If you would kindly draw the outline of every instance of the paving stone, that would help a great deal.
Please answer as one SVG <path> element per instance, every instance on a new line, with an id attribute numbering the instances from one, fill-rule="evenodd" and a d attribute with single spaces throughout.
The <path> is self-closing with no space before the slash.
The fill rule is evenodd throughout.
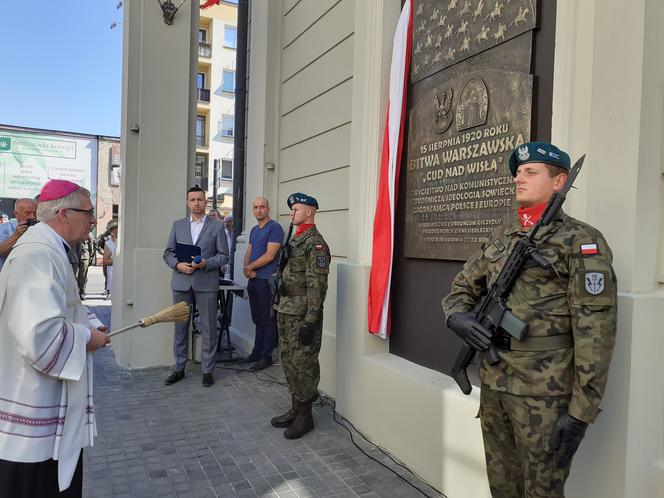
<path id="1" fill-rule="evenodd" d="M 275 430 L 269 423 L 270 418 L 290 405 L 290 397 L 286 388 L 260 381 L 254 374 L 238 372 L 233 366 L 215 371 L 215 385 L 209 388 L 200 386 L 200 366 L 188 364 L 185 379 L 175 385 L 165 386 L 163 381 L 172 369 L 167 367 L 127 370 L 117 364 L 111 347 L 95 354 L 95 406 L 99 434 L 93 447 L 84 450 L 84 498 L 126 497 L 139 498 L 168 496 L 179 497 L 219 498 L 248 497 L 272 498 L 351 497 L 409 498 L 421 495 L 385 468 L 362 454 L 351 442 L 346 431 L 332 420 L 330 408 L 314 407 L 315 429 L 300 440 L 290 441 L 283 438 L 283 430 Z M 382 461 L 425 491 L 431 497 L 441 496 L 425 484 L 408 475 L 367 444 L 360 443 L 365 451 Z M 110 322 L 110 306 L 98 306 L 93 309 L 105 324 Z M 281 367 L 273 366 L 264 372 L 284 382 Z"/>

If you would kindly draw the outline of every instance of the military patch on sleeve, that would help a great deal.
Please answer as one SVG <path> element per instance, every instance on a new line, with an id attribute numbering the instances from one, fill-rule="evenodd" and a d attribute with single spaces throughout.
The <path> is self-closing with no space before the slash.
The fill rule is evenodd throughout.
<path id="1" fill-rule="evenodd" d="M 586 256 L 591 256 L 598 255 L 599 253 L 599 249 L 597 243 L 586 243 L 580 245 L 580 251 L 581 255 Z"/>
<path id="2" fill-rule="evenodd" d="M 605 274 L 602 272 L 589 272 L 584 273 L 584 286 L 585 290 L 589 295 L 596 296 L 603 294 L 605 290 Z"/>
<path id="3" fill-rule="evenodd" d="M 316 250 L 321 250 L 323 249 L 323 245 L 321 244 L 316 244 L 315 247 Z"/>
<path id="4" fill-rule="evenodd" d="M 327 258 L 324 256 L 317 256 L 316 261 L 318 267 L 321 268 L 326 268 L 327 264 Z"/>

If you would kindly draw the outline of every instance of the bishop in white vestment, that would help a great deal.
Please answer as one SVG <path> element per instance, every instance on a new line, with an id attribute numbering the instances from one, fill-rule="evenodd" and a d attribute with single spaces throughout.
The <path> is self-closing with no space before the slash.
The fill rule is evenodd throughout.
<path id="1" fill-rule="evenodd" d="M 89 192 L 74 183 L 52 179 L 42 188 L 37 214 L 41 222 L 29 228 L 14 246 L 0 274 L 0 404 L 0 496 L 23 497 L 80 496 L 82 488 L 81 449 L 92 444 L 96 431 L 92 387 L 92 352 L 110 342 L 101 323 L 81 304 L 77 283 L 67 257 L 69 245 L 85 239 L 96 222 Z"/>

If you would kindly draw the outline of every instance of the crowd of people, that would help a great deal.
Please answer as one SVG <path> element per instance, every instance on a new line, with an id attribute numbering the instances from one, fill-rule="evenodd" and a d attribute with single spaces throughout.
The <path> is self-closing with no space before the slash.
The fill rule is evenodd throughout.
<path id="1" fill-rule="evenodd" d="M 490 488 L 493 496 L 527 497 L 534 496 L 562 497 L 574 454 L 585 436 L 586 428 L 598 417 L 615 340 L 617 293 L 610 247 L 598 230 L 558 210 L 540 224 L 551 198 L 569 186 L 571 160 L 565 152 L 546 142 L 532 142 L 518 146 L 509 157 L 509 172 L 514 178 L 517 209 L 466 262 L 442 303 L 447 325 L 480 360 L 481 393 L 479 411 Z M 42 189 L 38 200 L 17 199 L 13 220 L 0 226 L 0 413 L 0 497 L 81 496 L 82 449 L 92 443 L 96 431 L 92 392 L 92 353 L 110 342 L 103 325 L 82 305 L 80 282 L 68 254 L 87 244 L 88 263 L 95 251 L 88 236 L 96 221 L 89 191 L 70 182 L 51 179 Z M 270 202 L 261 196 L 251 202 L 256 225 L 251 228 L 242 266 L 256 335 L 251 353 L 242 361 L 258 371 L 271 366 L 277 344 L 292 404 L 269 422 L 289 439 L 298 439 L 313 429 L 312 404 L 318 396 L 320 373 L 318 358 L 322 341 L 323 305 L 327 291 L 331 252 L 315 223 L 318 201 L 305 193 L 293 193 L 286 201 L 292 221 L 287 236 L 280 224 L 270 218 Z M 185 196 L 190 215 L 173 222 L 162 258 L 171 270 L 172 301 L 196 305 L 202 337 L 202 386 L 212 387 L 219 333 L 216 323 L 220 277 L 227 270 L 233 242 L 233 220 L 214 210 L 206 213 L 206 193 L 196 185 Z M 481 320 L 478 310 L 515 249 L 529 243 L 528 262 L 520 270 L 502 303 L 510 312 L 511 322 Z M 175 324 L 173 347 L 175 368 L 164 382 L 170 386 L 185 378 L 190 323 Z M 108 288 L 112 286 L 117 224 L 109 223 L 103 236 L 103 262 L 107 270 Z M 529 330 L 525 338 L 507 334 L 517 319 Z"/>

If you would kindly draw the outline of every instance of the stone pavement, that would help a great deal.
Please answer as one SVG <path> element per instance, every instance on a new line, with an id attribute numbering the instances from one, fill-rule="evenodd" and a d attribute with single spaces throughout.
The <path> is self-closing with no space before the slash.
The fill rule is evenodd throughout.
<path id="1" fill-rule="evenodd" d="M 84 450 L 84 497 L 200 497 L 262 497 L 269 498 L 324 497 L 391 497 L 442 496 L 390 462 L 390 466 L 427 493 L 421 493 L 363 454 L 352 443 L 345 429 L 334 423 L 330 407 L 316 407 L 314 411 L 316 429 L 299 440 L 287 441 L 280 430 L 270 426 L 269 418 L 289 406 L 290 400 L 286 388 L 273 382 L 276 378 L 283 383 L 283 373 L 278 365 L 256 374 L 218 368 L 215 372 L 216 383 L 210 388 L 202 388 L 200 368 L 190 362 L 184 380 L 172 386 L 164 386 L 163 381 L 170 371 L 167 367 L 127 370 L 117 365 L 111 348 L 96 353 L 94 376 L 98 437 L 93 448 Z M 105 324 L 110 322 L 110 302 L 91 307 Z M 389 462 L 379 451 L 360 441 L 360 447 L 382 462 Z"/>

